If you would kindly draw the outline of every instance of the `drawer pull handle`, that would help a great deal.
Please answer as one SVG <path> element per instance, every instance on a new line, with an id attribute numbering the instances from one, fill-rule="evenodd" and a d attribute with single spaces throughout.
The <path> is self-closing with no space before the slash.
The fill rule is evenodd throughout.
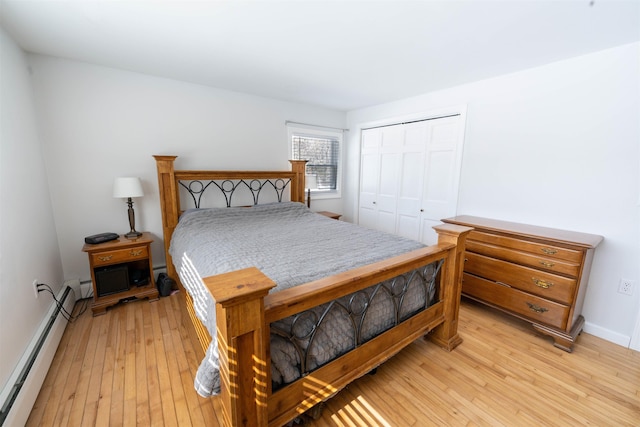
<path id="1" fill-rule="evenodd" d="M 530 309 L 531 310 L 537 313 L 543 313 L 548 311 L 548 309 L 538 306 L 529 302 L 526 302 L 527 305 Z"/>
<path id="2" fill-rule="evenodd" d="M 554 267 L 555 263 L 548 262 L 544 261 L 540 261 L 540 264 L 545 267 L 550 268 Z"/>
<path id="3" fill-rule="evenodd" d="M 538 279 L 534 277 L 532 277 L 532 280 L 536 286 L 537 286 L 544 289 L 549 289 L 553 284 L 552 282 L 548 282 L 544 280 Z"/>
<path id="4" fill-rule="evenodd" d="M 541 248 L 541 251 L 546 254 L 551 255 L 553 255 L 557 253 L 557 250 L 549 248 Z"/>
<path id="5" fill-rule="evenodd" d="M 98 256 L 98 258 L 99 260 L 105 262 L 103 261 L 108 261 L 112 259 L 113 255 L 108 255 L 106 256 Z"/>
<path id="6" fill-rule="evenodd" d="M 131 256 L 139 256 L 141 255 L 143 251 L 141 250 L 131 250 L 130 253 Z"/>

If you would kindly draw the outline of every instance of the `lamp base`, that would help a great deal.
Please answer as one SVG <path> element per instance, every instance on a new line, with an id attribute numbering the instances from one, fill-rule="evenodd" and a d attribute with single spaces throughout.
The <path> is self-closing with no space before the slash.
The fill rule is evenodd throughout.
<path id="1" fill-rule="evenodd" d="M 142 236 L 143 233 L 135 231 L 132 231 L 124 235 L 124 237 L 130 239 L 134 239 L 139 237 Z"/>

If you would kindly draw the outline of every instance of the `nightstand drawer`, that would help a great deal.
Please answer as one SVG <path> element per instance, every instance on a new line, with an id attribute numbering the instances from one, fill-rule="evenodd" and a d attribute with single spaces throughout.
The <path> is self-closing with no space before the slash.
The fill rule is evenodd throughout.
<path id="1" fill-rule="evenodd" d="M 465 256 L 465 271 L 484 278 L 505 284 L 542 297 L 571 305 L 573 300 L 577 283 L 575 279 L 565 277 L 519 265 L 469 252 Z"/>
<path id="2" fill-rule="evenodd" d="M 124 249 L 108 251 L 92 254 L 91 255 L 91 259 L 94 266 L 98 266 L 116 264 L 116 263 L 133 261 L 138 258 L 144 259 L 149 257 L 148 246 L 138 246 Z"/>
<path id="3" fill-rule="evenodd" d="M 462 292 L 469 296 L 478 298 L 488 303 L 505 309 L 534 321 L 562 329 L 566 328 L 569 310 L 568 306 L 544 299 L 508 286 L 504 286 L 464 272 L 463 279 Z"/>

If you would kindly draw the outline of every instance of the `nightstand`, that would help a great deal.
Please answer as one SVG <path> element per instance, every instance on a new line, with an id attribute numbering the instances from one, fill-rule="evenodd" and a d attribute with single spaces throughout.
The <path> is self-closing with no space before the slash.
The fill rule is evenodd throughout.
<path id="1" fill-rule="evenodd" d="M 319 211 L 318 214 L 323 215 L 336 220 L 340 220 L 338 219 L 343 215 L 327 211 Z"/>
<path id="2" fill-rule="evenodd" d="M 150 245 L 153 241 L 150 234 L 145 232 L 139 238 L 129 239 L 121 236 L 116 240 L 99 244 L 85 244 L 81 250 L 88 253 L 93 289 L 93 299 L 92 310 L 94 316 L 104 314 L 107 308 L 125 300 L 136 298 L 140 299 L 147 298 L 151 301 L 158 300 L 158 292 L 154 279 Z"/>

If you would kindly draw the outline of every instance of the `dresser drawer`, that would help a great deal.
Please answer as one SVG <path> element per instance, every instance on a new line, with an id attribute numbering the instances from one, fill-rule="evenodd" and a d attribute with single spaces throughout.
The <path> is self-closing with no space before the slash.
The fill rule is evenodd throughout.
<path id="1" fill-rule="evenodd" d="M 466 252 L 464 271 L 493 281 L 502 283 L 539 296 L 567 304 L 571 304 L 573 300 L 577 283 L 575 279 L 567 278 L 539 270 L 488 257 L 470 252 Z"/>
<path id="2" fill-rule="evenodd" d="M 477 241 L 520 251 L 546 257 L 552 259 L 558 259 L 576 263 L 582 263 L 583 259 L 583 252 L 579 250 L 570 249 L 536 242 L 476 231 L 472 231 L 468 237 L 468 241 Z"/>
<path id="3" fill-rule="evenodd" d="M 568 306 L 544 299 L 508 286 L 504 286 L 464 272 L 463 279 L 462 292 L 467 295 L 512 312 L 531 320 L 562 329 L 566 328 L 569 311 Z"/>
<path id="4" fill-rule="evenodd" d="M 94 266 L 109 265 L 127 261 L 128 262 L 138 258 L 143 259 L 149 257 L 147 246 L 138 246 L 129 248 L 103 252 L 92 254 L 90 255 Z"/>
<path id="5" fill-rule="evenodd" d="M 552 258 L 540 256 L 540 255 L 528 252 L 523 252 L 515 250 L 471 240 L 466 242 L 466 250 L 484 255 L 509 261 L 556 273 L 564 274 L 573 277 L 578 277 L 580 270 L 580 264 Z"/>

